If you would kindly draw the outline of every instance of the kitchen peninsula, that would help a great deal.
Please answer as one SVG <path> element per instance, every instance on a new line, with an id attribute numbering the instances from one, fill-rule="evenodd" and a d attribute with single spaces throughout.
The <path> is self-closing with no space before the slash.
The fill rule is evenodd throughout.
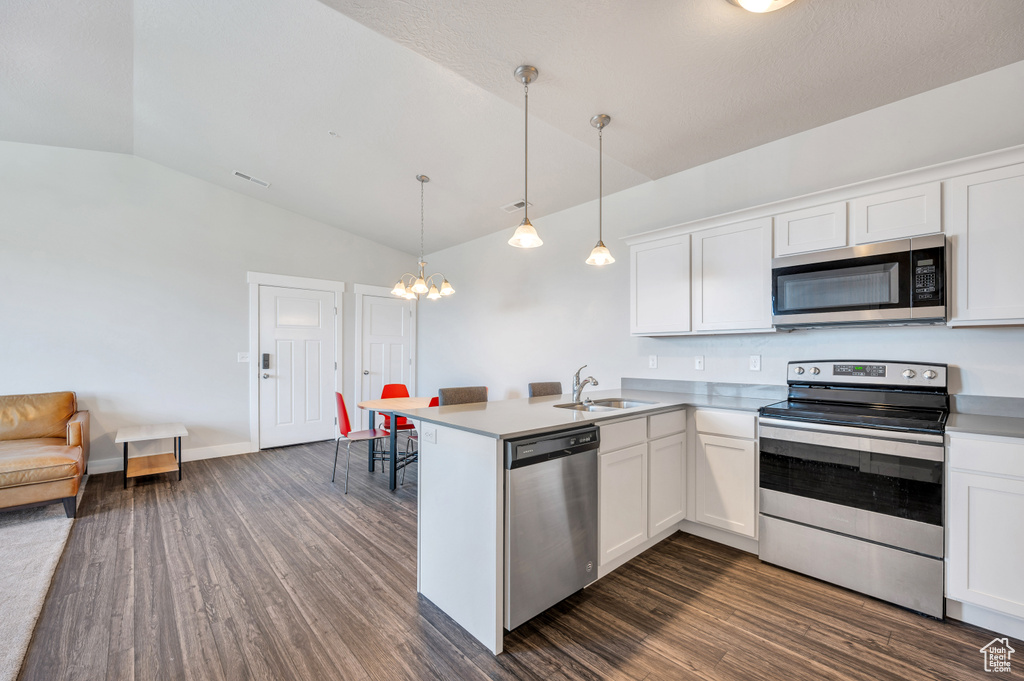
<path id="1" fill-rule="evenodd" d="M 686 515 L 686 482 L 689 478 L 686 437 L 689 406 L 720 421 L 749 444 L 749 477 L 754 475 L 753 439 L 756 409 L 775 400 L 771 399 L 622 389 L 589 392 L 584 396 L 594 401 L 617 400 L 644 404 L 597 411 L 582 411 L 554 406 L 572 401 L 569 395 L 551 396 L 398 411 L 415 422 L 420 435 L 418 515 L 417 590 L 496 654 L 502 651 L 505 598 L 505 493 L 504 446 L 509 439 L 553 433 L 596 424 L 600 429 L 602 459 L 598 482 L 602 545 L 598 579 L 677 530 Z M 756 514 L 753 479 L 741 506 Z M 627 465 L 605 476 L 605 462 L 613 465 L 621 460 Z M 621 514 L 614 504 L 635 490 Z M 621 525 L 626 540 L 610 539 Z M 651 474 L 651 501 L 648 505 L 648 468 Z M 622 524 L 634 517 L 634 528 Z M 657 443 L 667 443 L 670 448 L 657 449 Z M 634 460 L 627 460 L 631 452 L 638 453 Z"/>

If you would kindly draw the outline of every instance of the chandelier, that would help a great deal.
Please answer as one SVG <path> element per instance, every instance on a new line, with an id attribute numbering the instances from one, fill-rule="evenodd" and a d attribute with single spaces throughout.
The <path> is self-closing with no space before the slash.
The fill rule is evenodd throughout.
<path id="1" fill-rule="evenodd" d="M 454 294 L 455 290 L 442 274 L 435 273 L 425 277 L 425 267 L 423 238 L 424 230 L 424 184 L 430 181 L 428 176 L 417 174 L 416 178 L 421 184 L 421 220 L 419 270 L 418 275 L 410 273 L 403 274 L 392 290 L 390 294 L 408 299 L 418 299 L 420 294 L 426 294 L 428 299 L 433 300 Z M 441 279 L 440 290 L 435 283 L 435 279 Z"/>

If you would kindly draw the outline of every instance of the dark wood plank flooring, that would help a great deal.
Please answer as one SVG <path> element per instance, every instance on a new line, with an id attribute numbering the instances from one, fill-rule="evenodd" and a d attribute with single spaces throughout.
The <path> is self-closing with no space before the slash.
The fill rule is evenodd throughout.
<path id="1" fill-rule="evenodd" d="M 350 494 L 329 482 L 334 443 L 322 443 L 186 464 L 183 482 L 169 475 L 138 479 L 125 492 L 119 473 L 91 477 L 21 673 L 23 681 L 73 679 L 462 679 L 795 680 L 969 679 L 985 677 L 979 648 L 993 638 L 993 633 L 951 621 L 937 622 L 839 588 L 760 563 L 756 557 L 681 532 L 505 637 L 507 652 L 496 658 L 416 592 L 416 467 L 409 467 L 405 486 L 389 493 L 385 475 L 366 472 L 365 450 L 354 448 Z"/>

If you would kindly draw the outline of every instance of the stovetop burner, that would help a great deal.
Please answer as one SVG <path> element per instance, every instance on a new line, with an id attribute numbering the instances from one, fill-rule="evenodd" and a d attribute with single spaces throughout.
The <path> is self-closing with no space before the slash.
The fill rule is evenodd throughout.
<path id="1" fill-rule="evenodd" d="M 943 433 L 948 415 L 947 366 L 910 362 L 821 360 L 788 363 L 789 399 L 761 408 L 760 415 L 787 420 L 910 432 Z"/>
<path id="2" fill-rule="evenodd" d="M 943 433 L 948 412 L 940 410 L 912 410 L 873 405 L 817 402 L 794 400 L 789 400 L 762 407 L 761 415 L 790 420 L 895 430 L 913 432 Z"/>

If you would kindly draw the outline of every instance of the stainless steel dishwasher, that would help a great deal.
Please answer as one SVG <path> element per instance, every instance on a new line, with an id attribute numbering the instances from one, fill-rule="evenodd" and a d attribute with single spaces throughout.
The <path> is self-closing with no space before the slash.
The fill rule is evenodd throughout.
<path id="1" fill-rule="evenodd" d="M 504 627 L 510 631 L 594 581 L 597 577 L 598 461 L 599 432 L 595 425 L 536 436 L 505 441 L 505 512 Z"/>

